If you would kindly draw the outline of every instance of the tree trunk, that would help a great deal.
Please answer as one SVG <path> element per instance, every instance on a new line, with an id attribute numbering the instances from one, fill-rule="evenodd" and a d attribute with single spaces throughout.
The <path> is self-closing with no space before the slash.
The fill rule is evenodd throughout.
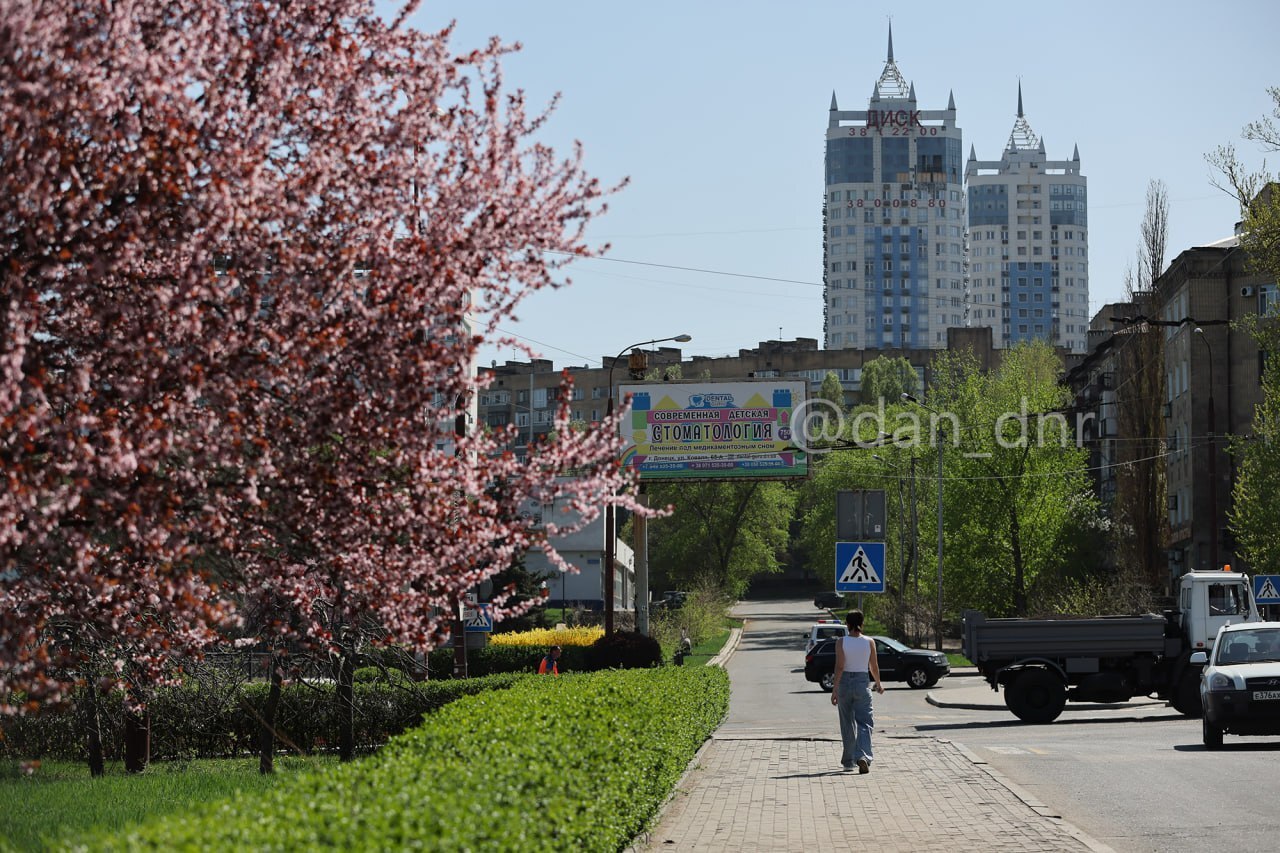
<path id="1" fill-rule="evenodd" d="M 259 772 L 264 775 L 273 773 L 274 767 L 275 735 L 275 726 L 281 695 L 282 673 L 282 664 L 273 646 L 268 659 L 270 670 L 270 689 L 260 722 L 259 747 Z"/>
<path id="2" fill-rule="evenodd" d="M 337 718 L 339 730 L 339 759 L 345 763 L 355 758 L 354 732 L 354 692 L 353 687 L 355 650 L 345 643 L 342 646 L 338 669 L 337 690 Z"/>
<path id="3" fill-rule="evenodd" d="M 149 709 L 143 704 L 140 710 L 136 711 L 126 706 L 124 717 L 124 760 L 126 773 L 140 773 L 144 771 L 149 761 L 150 731 Z"/>
<path id="4" fill-rule="evenodd" d="M 91 677 L 80 701 L 82 719 L 86 732 L 87 761 L 92 777 L 97 778 L 105 775 L 105 761 L 101 736 L 101 725 L 98 690 Z"/>
<path id="5" fill-rule="evenodd" d="M 1011 503 L 1009 512 L 1010 516 L 1010 538 L 1014 570 L 1014 603 L 1017 616 L 1023 617 L 1027 616 L 1027 598 L 1025 586 L 1025 574 L 1020 539 L 1020 523 L 1016 504 Z"/>

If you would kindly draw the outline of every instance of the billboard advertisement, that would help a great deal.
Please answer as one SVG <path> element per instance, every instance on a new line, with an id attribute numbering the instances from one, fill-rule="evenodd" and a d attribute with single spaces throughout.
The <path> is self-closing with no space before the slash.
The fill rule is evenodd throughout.
<path id="1" fill-rule="evenodd" d="M 804 379 L 754 379 L 724 382 L 684 381 L 621 385 L 619 394 L 631 397 L 631 412 L 620 428 L 626 444 L 622 456 L 623 465 L 635 471 L 642 481 L 675 480 L 768 479 L 809 476 L 808 455 L 793 441 L 791 413 L 804 402 L 806 386 Z"/>

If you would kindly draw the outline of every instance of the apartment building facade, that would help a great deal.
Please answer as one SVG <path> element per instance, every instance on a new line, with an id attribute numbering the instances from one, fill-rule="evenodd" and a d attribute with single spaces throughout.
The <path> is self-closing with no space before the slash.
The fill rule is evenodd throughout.
<path id="1" fill-rule="evenodd" d="M 913 83 L 909 83 L 895 62 L 890 28 L 886 61 L 864 110 L 841 110 L 833 91 L 826 130 L 824 222 L 824 341 L 826 349 L 939 349 L 946 346 L 946 328 L 963 324 L 966 273 L 962 138 L 953 94 L 943 110 L 921 110 Z"/>
<path id="2" fill-rule="evenodd" d="M 1082 173 L 1078 146 L 1070 160 L 1047 160 L 1045 142 L 1034 133 L 1024 113 L 1022 91 L 1019 83 L 1016 120 L 1000 160 L 979 161 L 972 146 L 965 169 L 968 204 L 969 283 L 967 309 L 968 325 L 991 327 L 997 348 L 1005 349 L 1025 341 L 1044 340 L 1075 353 L 1085 353 L 1089 326 L 1089 289 L 1087 179 Z"/>

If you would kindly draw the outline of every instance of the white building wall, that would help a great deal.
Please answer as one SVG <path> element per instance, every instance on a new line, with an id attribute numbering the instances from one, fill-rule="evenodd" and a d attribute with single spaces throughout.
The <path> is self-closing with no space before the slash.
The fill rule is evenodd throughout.
<path id="1" fill-rule="evenodd" d="M 914 87 L 908 84 L 894 64 L 891 36 L 887 62 L 865 110 L 840 110 L 833 94 L 826 135 L 826 172 L 824 208 L 824 344 L 829 349 L 945 348 L 947 327 L 963 325 L 967 272 L 962 140 L 953 98 L 944 110 L 919 110 Z"/>
<path id="2" fill-rule="evenodd" d="M 1038 149 L 1016 150 L 1007 147 L 1000 161 L 979 161 L 971 156 L 966 168 L 970 257 L 969 325 L 991 327 L 996 347 L 1004 349 L 1024 340 L 1043 339 L 1074 352 L 1085 353 L 1089 316 L 1087 180 L 1080 172 L 1079 154 L 1072 160 L 1047 161 L 1041 144 Z"/>

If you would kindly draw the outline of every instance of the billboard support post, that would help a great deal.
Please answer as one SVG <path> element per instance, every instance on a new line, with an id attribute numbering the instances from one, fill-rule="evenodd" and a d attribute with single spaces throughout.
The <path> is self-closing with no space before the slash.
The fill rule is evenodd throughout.
<path id="1" fill-rule="evenodd" d="M 603 569 L 603 591 L 604 629 L 606 636 L 614 632 L 614 579 L 616 556 L 616 510 L 613 502 L 609 501 L 605 506 L 604 519 L 605 535 Z M 614 367 L 626 352 L 643 346 L 670 341 L 683 343 L 693 339 L 687 333 L 679 335 L 644 341 L 624 347 L 609 363 L 608 380 L 608 398 L 605 417 L 606 420 L 613 415 L 615 395 L 612 379 Z"/>

